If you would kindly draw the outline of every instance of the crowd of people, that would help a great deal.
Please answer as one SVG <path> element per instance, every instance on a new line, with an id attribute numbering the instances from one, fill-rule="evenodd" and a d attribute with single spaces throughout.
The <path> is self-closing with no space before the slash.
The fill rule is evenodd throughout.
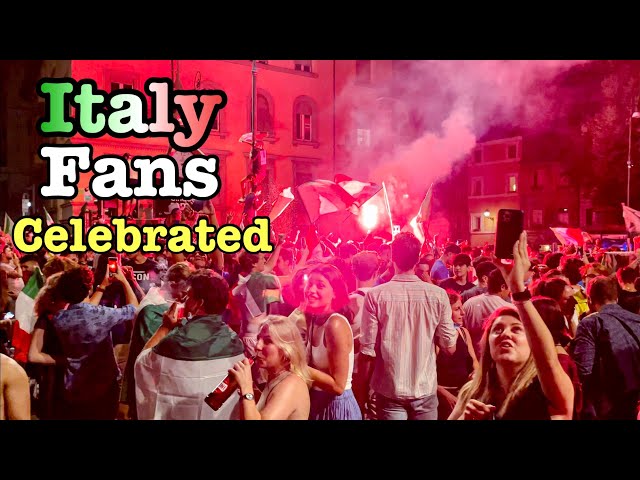
<path id="1" fill-rule="evenodd" d="M 491 244 L 480 248 L 451 242 L 435 248 L 421 242 L 411 233 L 401 232 L 391 240 L 369 237 L 363 242 L 322 240 L 310 250 L 304 240 L 275 234 L 273 253 L 202 254 L 87 252 L 21 254 L 13 247 L 10 235 L 3 235 L 0 263 L 0 309 L 2 313 L 2 382 L 0 412 L 1 419 L 211 419 L 376 420 L 637 419 L 640 414 L 640 251 L 628 255 L 590 245 L 579 251 L 574 245 L 552 253 L 533 252 L 524 232 L 513 247 L 513 260 L 495 259 Z M 12 334 L 16 328 L 16 305 L 35 274 L 46 279 L 34 296 L 35 321 L 25 361 L 15 355 Z M 215 211 L 209 203 L 205 214 L 215 223 Z"/>

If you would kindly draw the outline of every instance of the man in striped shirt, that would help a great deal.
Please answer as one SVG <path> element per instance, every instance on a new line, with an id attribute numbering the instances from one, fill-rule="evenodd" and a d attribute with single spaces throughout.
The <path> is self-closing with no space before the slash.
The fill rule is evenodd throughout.
<path id="1" fill-rule="evenodd" d="M 418 261 L 421 247 L 420 241 L 411 233 L 404 232 L 397 235 L 392 244 L 392 258 L 396 274 L 388 283 L 371 288 L 365 296 L 361 328 L 361 352 L 355 392 L 360 402 L 365 402 L 371 389 L 375 393 L 377 418 L 381 420 L 437 420 L 437 389 L 435 339 L 443 351 L 451 354 L 455 353 L 457 335 L 454 328 L 448 296 L 443 288 L 421 281 L 414 273 L 414 268 Z"/>

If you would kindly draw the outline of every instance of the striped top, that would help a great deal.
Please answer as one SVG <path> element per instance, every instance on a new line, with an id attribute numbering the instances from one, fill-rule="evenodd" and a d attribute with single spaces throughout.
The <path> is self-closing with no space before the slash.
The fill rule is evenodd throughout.
<path id="1" fill-rule="evenodd" d="M 375 392 L 392 399 L 414 399 L 436 394 L 437 384 L 435 338 L 441 348 L 449 348 L 456 344 L 457 335 L 452 320 L 451 308 L 448 297 L 444 289 L 422 281 L 415 274 L 400 274 L 394 276 L 388 283 L 374 287 L 367 292 L 364 303 L 361 328 L 361 353 L 376 358 L 373 374 L 371 380 L 371 387 Z"/>

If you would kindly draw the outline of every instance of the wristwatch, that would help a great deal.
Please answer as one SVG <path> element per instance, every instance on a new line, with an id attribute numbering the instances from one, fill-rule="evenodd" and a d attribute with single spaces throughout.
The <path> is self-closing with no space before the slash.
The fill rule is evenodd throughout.
<path id="1" fill-rule="evenodd" d="M 254 394 L 252 393 L 247 393 L 243 395 L 240 392 L 240 396 L 244 399 L 249 400 L 249 401 L 254 400 Z"/>
<path id="2" fill-rule="evenodd" d="M 513 301 L 516 302 L 524 302 L 530 300 L 531 300 L 532 296 L 530 291 L 528 290 L 530 289 L 525 289 L 524 291 L 520 292 L 512 292 L 511 296 Z"/>

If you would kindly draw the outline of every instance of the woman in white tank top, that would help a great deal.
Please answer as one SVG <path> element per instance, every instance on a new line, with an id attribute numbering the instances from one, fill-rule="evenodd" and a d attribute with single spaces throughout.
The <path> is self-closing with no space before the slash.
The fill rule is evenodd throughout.
<path id="1" fill-rule="evenodd" d="M 308 324 L 307 355 L 313 386 L 311 393 L 311 405 L 310 420 L 361 420 L 362 415 L 351 389 L 354 358 L 354 345 L 351 327 L 347 318 L 349 299 L 345 282 L 339 270 L 332 265 L 322 264 L 311 269 L 305 291 L 307 303 L 305 312 Z"/>

